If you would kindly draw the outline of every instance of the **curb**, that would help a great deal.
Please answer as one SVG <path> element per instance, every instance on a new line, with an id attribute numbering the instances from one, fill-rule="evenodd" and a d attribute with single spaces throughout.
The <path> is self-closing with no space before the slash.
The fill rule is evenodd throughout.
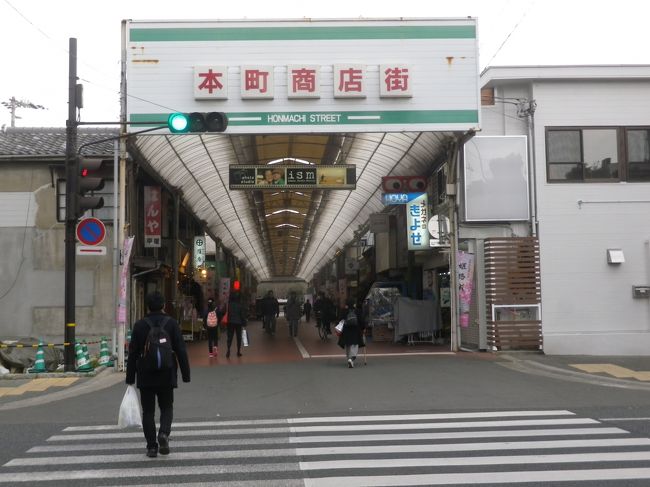
<path id="1" fill-rule="evenodd" d="M 103 389 L 124 381 L 124 373 L 117 372 L 112 368 L 105 368 L 91 376 L 94 380 L 86 381 L 80 384 L 74 384 L 64 389 L 49 393 L 45 393 L 31 398 L 14 400 L 0 405 L 0 411 L 5 411 L 46 404 L 52 402 L 82 395 Z M 63 374 L 52 374 L 57 378 L 63 377 Z M 81 374 L 79 373 L 69 373 L 71 374 Z M 76 375 L 70 376 L 76 377 Z"/>
<path id="2" fill-rule="evenodd" d="M 501 357 L 508 362 L 500 363 L 499 365 L 516 371 L 573 382 L 577 382 L 609 387 L 646 391 L 650 391 L 650 383 L 643 383 L 626 379 L 620 379 L 604 376 L 600 376 L 545 364 L 532 360 L 524 360 L 508 355 L 502 355 Z"/>
<path id="3" fill-rule="evenodd" d="M 11 373 L 0 375 L 0 380 L 21 380 L 41 378 L 52 378 L 75 377 L 95 377 L 108 367 L 103 365 L 87 372 L 52 372 L 30 373 Z"/>

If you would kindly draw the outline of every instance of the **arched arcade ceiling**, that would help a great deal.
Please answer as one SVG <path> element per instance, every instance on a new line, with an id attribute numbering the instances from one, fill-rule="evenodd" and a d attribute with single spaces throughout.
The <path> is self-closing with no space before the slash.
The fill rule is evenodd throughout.
<path id="1" fill-rule="evenodd" d="M 424 175 L 430 172 L 435 159 L 441 154 L 450 132 L 405 132 L 401 133 L 367 133 L 316 135 L 235 135 L 217 134 L 141 135 L 132 138 L 133 147 L 162 178 L 180 191 L 185 202 L 199 218 L 205 221 L 211 233 L 215 236 L 262 281 L 276 277 L 293 276 L 307 280 L 333 257 L 337 250 L 353 239 L 355 230 L 367 221 L 370 214 L 384 210 L 381 198 L 381 177 L 391 175 Z M 296 158 L 315 164 L 356 164 L 356 190 L 228 190 L 229 166 L 235 164 L 265 164 L 284 158 Z"/>

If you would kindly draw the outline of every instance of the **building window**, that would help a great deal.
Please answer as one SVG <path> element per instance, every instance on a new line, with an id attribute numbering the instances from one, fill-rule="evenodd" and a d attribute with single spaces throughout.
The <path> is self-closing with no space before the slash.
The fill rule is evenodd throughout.
<path id="1" fill-rule="evenodd" d="M 628 170 L 629 180 L 650 181 L 650 129 L 626 129 L 626 146 L 628 157 Z"/>
<path id="2" fill-rule="evenodd" d="M 650 181 L 650 128 L 607 127 L 605 128 L 548 128 L 546 132 L 547 176 L 549 182 L 587 182 Z"/>
<path id="3" fill-rule="evenodd" d="M 101 196 L 104 200 L 104 204 L 103 208 L 88 211 L 85 216 L 98 218 L 106 223 L 112 223 L 115 208 L 114 195 L 114 181 L 111 179 L 105 179 L 105 184 L 102 190 L 89 193 L 92 196 Z M 61 222 L 65 222 L 66 210 L 66 179 L 57 179 L 57 221 Z"/>

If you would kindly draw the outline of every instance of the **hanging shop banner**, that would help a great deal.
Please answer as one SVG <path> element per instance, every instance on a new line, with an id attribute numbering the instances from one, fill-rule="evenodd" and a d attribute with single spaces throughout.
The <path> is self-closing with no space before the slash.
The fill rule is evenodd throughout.
<path id="1" fill-rule="evenodd" d="M 425 250 L 429 249 L 429 234 L 427 225 L 429 220 L 428 213 L 428 200 L 427 193 L 422 193 L 405 205 L 407 225 L 408 250 Z"/>
<path id="2" fill-rule="evenodd" d="M 125 324 L 127 319 L 127 303 L 128 279 L 130 266 L 129 265 L 134 238 L 132 235 L 124 239 L 124 246 L 122 256 L 122 268 L 120 278 L 120 284 L 118 304 L 117 321 L 120 324 Z"/>
<path id="3" fill-rule="evenodd" d="M 206 251 L 206 240 L 204 236 L 196 236 L 193 241 L 194 269 L 200 269 L 205 267 Z"/>
<path id="4" fill-rule="evenodd" d="M 281 166 L 259 165 L 230 165 L 229 170 L 229 189 L 233 190 L 242 189 L 251 189 L 255 190 L 266 189 L 328 189 L 351 190 L 356 189 L 356 165 L 316 166 Z"/>
<path id="5" fill-rule="evenodd" d="M 144 186 L 144 248 L 157 248 L 161 247 L 161 230 L 162 226 L 161 209 L 161 188 L 158 186 Z"/>
<path id="6" fill-rule="evenodd" d="M 244 21 L 125 21 L 123 51 L 129 103 L 127 116 L 130 122 L 165 122 L 170 113 L 163 107 L 174 107 L 183 112 L 225 112 L 228 117 L 227 133 L 265 134 L 430 131 L 465 131 L 479 126 L 480 110 L 477 20 L 473 18 L 449 19 L 329 19 Z M 130 131 L 140 130 L 142 125 L 128 125 Z"/>
<path id="7" fill-rule="evenodd" d="M 458 284 L 459 308 L 459 323 L 461 327 L 469 327 L 470 307 L 472 298 L 474 263 L 474 255 L 461 251 L 457 251 L 457 272 Z"/>

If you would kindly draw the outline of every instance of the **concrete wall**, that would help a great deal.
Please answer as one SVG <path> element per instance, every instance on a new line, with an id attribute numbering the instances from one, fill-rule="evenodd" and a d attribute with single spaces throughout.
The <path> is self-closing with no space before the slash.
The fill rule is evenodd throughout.
<path id="1" fill-rule="evenodd" d="M 10 339 L 30 336 L 61 343 L 64 335 L 64 263 L 65 233 L 64 224 L 56 222 L 56 192 L 48 165 L 31 162 L 26 162 L 19 164 L 5 164 L 1 165 L 0 193 L 0 339 Z M 76 335 L 82 337 L 111 336 L 113 325 L 112 256 L 111 247 L 112 238 L 109 234 L 104 244 L 110 246 L 106 256 L 77 256 L 76 291 Z"/>

